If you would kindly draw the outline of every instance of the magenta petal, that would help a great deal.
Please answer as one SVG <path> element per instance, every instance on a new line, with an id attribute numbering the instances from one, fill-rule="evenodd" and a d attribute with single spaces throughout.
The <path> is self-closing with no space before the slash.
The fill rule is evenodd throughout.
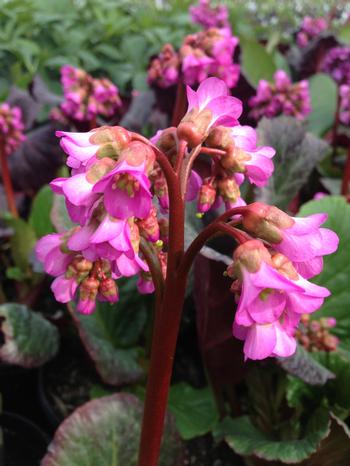
<path id="1" fill-rule="evenodd" d="M 112 240 L 120 235 L 123 231 L 125 227 L 125 221 L 117 219 L 112 218 L 107 214 L 97 228 L 91 237 L 90 242 L 93 243 L 100 243 Z"/>
<path id="2" fill-rule="evenodd" d="M 89 246 L 91 237 L 94 232 L 94 226 L 92 225 L 88 225 L 81 227 L 74 232 L 69 239 L 67 243 L 69 249 L 73 251 L 81 251 L 85 249 Z"/>
<path id="3" fill-rule="evenodd" d="M 310 233 L 317 229 L 317 228 L 327 220 L 329 214 L 323 213 L 313 214 L 309 216 L 300 218 L 298 217 L 292 217 L 295 223 L 289 228 L 285 230 L 297 235 L 301 235 Z"/>
<path id="4" fill-rule="evenodd" d="M 304 262 L 293 262 L 293 264 L 297 271 L 303 278 L 308 279 L 320 274 L 323 268 L 323 257 L 319 256 L 309 260 Z"/>
<path id="5" fill-rule="evenodd" d="M 294 354 L 296 350 L 296 339 L 286 333 L 279 323 L 275 323 L 276 337 L 276 343 L 273 352 L 273 356 L 282 357 L 288 357 Z"/>
<path id="6" fill-rule="evenodd" d="M 320 250 L 319 251 L 319 255 L 325 255 L 330 254 L 336 251 L 338 247 L 339 243 L 339 238 L 336 233 L 329 229 L 324 228 L 320 228 L 320 232 L 322 239 L 322 245 Z"/>
<path id="7" fill-rule="evenodd" d="M 267 288 L 271 288 L 279 290 L 290 291 L 296 291 L 303 292 L 304 288 L 298 285 L 297 282 L 290 280 L 282 275 L 276 270 L 264 262 L 262 262 L 261 266 L 258 272 L 251 274 L 253 284 L 257 287 L 259 287 L 262 289 Z"/>
<path id="8" fill-rule="evenodd" d="M 214 99 L 223 96 L 228 96 L 229 91 L 227 86 L 223 80 L 213 77 L 209 77 L 211 78 L 206 79 L 200 84 L 198 88 L 197 93 L 199 104 L 200 109 L 207 107 L 207 104 Z"/>
<path id="9" fill-rule="evenodd" d="M 273 291 L 264 300 L 259 296 L 249 305 L 248 311 L 252 319 L 257 323 L 262 324 L 271 323 L 279 319 L 285 307 L 286 301 L 286 295 L 287 294 Z"/>
<path id="10" fill-rule="evenodd" d="M 88 203 L 93 202 L 98 196 L 92 193 L 93 185 L 87 181 L 85 173 L 83 173 L 71 177 L 67 179 L 63 186 L 63 191 L 66 196 L 71 203 L 78 206 L 81 205 L 85 205 Z"/>
<path id="11" fill-rule="evenodd" d="M 186 90 L 188 103 L 188 108 L 187 112 L 188 112 L 193 108 L 199 108 L 199 104 L 197 94 L 190 86 L 186 86 Z"/>
<path id="12" fill-rule="evenodd" d="M 193 201 L 197 196 L 200 188 L 202 184 L 202 178 L 196 171 L 192 170 L 191 171 L 187 187 L 186 196 L 186 201 L 189 202 Z"/>
<path id="13" fill-rule="evenodd" d="M 321 307 L 324 301 L 324 297 L 319 297 L 309 296 L 304 294 L 298 293 L 289 293 L 287 297 L 287 310 L 293 312 L 297 314 L 311 313 L 315 311 Z"/>
<path id="14" fill-rule="evenodd" d="M 75 292 L 78 286 L 77 282 L 72 278 L 67 279 L 63 276 L 59 276 L 52 282 L 51 288 L 55 296 L 56 300 L 63 303 L 67 303 L 73 299 Z"/>
<path id="15" fill-rule="evenodd" d="M 239 325 L 235 322 L 233 324 L 232 330 L 233 336 L 240 340 L 245 340 L 248 330 L 249 330 L 248 327 L 243 326 Z"/>
<path id="16" fill-rule="evenodd" d="M 72 259 L 72 255 L 62 253 L 58 248 L 53 248 L 47 255 L 45 259 L 44 266 L 46 273 L 47 273 L 53 276 L 58 276 L 63 274 L 66 272 L 67 268 L 70 263 Z"/>
<path id="17" fill-rule="evenodd" d="M 43 263 L 45 259 L 47 254 L 53 249 L 59 246 L 61 242 L 61 235 L 56 233 L 52 234 L 49 234 L 45 236 L 38 240 L 35 247 L 35 251 L 38 258 Z"/>
<path id="18" fill-rule="evenodd" d="M 68 138 L 63 138 L 60 142 L 61 147 L 67 154 L 77 159 L 81 162 L 85 162 L 95 155 L 99 146 L 91 145 L 84 147 L 79 146 L 75 144 Z"/>
<path id="19" fill-rule="evenodd" d="M 136 261 L 132 259 L 132 260 L 128 259 L 125 254 L 121 254 L 119 258 L 116 261 L 117 267 L 122 276 L 128 277 L 137 274 L 140 270 L 140 268 Z"/>
<path id="20" fill-rule="evenodd" d="M 244 349 L 245 357 L 254 360 L 261 360 L 272 355 L 277 340 L 276 335 L 275 325 L 271 324 L 262 325 L 256 324 L 249 328 L 245 342 Z"/>
<path id="21" fill-rule="evenodd" d="M 304 294 L 311 296 L 318 297 L 326 297 L 330 296 L 330 292 L 327 288 L 319 286 L 309 281 L 304 279 L 303 277 L 299 276 L 299 279 L 295 282 L 304 289 Z"/>
<path id="22" fill-rule="evenodd" d="M 230 96 L 222 96 L 216 98 L 212 100 L 207 104 L 206 108 L 210 109 L 213 113 L 213 123 L 220 117 L 228 115 L 231 118 L 237 120 L 242 112 L 242 104 L 240 100 L 234 97 Z"/>
<path id="23" fill-rule="evenodd" d="M 86 147 L 92 145 L 90 141 L 91 137 L 94 133 L 96 131 L 84 132 L 72 132 L 56 131 L 55 136 L 60 137 L 66 138 L 72 141 L 72 142 L 78 146 L 82 147 Z"/>

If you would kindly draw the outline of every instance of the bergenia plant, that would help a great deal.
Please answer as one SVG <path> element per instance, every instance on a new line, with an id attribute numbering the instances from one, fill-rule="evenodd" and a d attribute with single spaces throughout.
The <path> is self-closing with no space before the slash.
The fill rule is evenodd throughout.
<path id="1" fill-rule="evenodd" d="M 311 100 L 309 90 L 309 85 L 307 80 L 303 80 L 294 84 L 284 70 L 278 70 L 274 75 L 274 83 L 270 83 L 265 80 L 260 80 L 257 89 L 256 95 L 249 100 L 249 104 L 252 109 L 250 113 L 251 117 L 257 120 L 263 117 L 271 118 L 280 115 L 292 116 L 298 119 L 304 119 L 311 111 Z"/>
<path id="2" fill-rule="evenodd" d="M 238 124 L 243 107 L 241 101 L 231 96 L 225 81 L 212 77 L 202 81 L 197 90 L 187 87 L 188 110 L 178 125 L 161 131 L 151 140 L 118 126 L 97 128 L 85 133 L 56 132 L 67 155 L 67 164 L 71 169 L 71 177 L 55 179 L 51 184 L 53 191 L 64 196 L 69 216 L 78 225 L 67 232 L 45 236 L 37 243 L 36 252 L 47 273 L 55 277 L 51 287 L 57 300 L 64 303 L 76 301 L 76 312 L 92 314 L 96 301 L 118 302 L 118 278 L 138 275 L 138 287 L 141 294 L 155 291 L 156 299 L 152 349 L 145 402 L 138 466 L 157 466 L 173 361 L 188 275 L 195 258 L 207 241 L 218 235 L 229 235 L 237 245 L 227 270 L 238 306 L 236 315 L 232 304 L 233 334 L 244 341 L 245 359 L 261 359 L 271 356 L 287 357 L 293 354 L 296 348 L 296 330 L 302 314 L 314 313 L 330 293 L 326 288 L 314 284 L 308 280 L 322 271 L 323 256 L 337 250 L 338 238 L 331 230 L 320 227 L 326 221 L 326 214 L 317 214 L 304 218 L 294 218 L 275 207 L 260 203 L 246 204 L 241 196 L 240 187 L 244 180 L 259 187 L 265 185 L 273 171 L 274 148 L 258 146 L 254 128 Z M 195 201 L 200 215 L 224 206 L 224 212 L 206 226 L 186 249 L 184 235 L 186 202 Z M 195 170 L 195 161 L 200 156 L 208 159 L 210 168 L 204 177 Z"/>

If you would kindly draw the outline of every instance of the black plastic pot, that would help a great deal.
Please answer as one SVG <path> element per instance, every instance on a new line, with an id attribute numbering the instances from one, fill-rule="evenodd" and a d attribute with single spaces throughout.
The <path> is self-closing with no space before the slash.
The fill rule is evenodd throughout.
<path id="1" fill-rule="evenodd" d="M 50 440 L 48 436 L 37 426 L 27 419 L 14 413 L 4 412 L 0 416 L 0 425 L 3 436 L 3 450 L 1 451 L 0 464 L 6 466 L 39 466 L 41 460 L 45 454 Z"/>

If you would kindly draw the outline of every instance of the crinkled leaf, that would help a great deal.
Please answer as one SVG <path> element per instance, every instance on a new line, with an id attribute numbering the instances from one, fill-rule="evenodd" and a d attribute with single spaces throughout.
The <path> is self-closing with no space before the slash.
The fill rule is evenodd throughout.
<path id="1" fill-rule="evenodd" d="M 63 164 L 63 152 L 59 145 L 59 142 L 55 135 L 55 127 L 49 123 L 26 134 L 26 139 L 11 156 L 9 159 L 10 170 L 15 189 L 19 191 L 32 191 L 40 188 L 52 180 L 55 176 L 57 169 Z"/>
<path id="2" fill-rule="evenodd" d="M 53 193 L 50 187 L 46 185 L 42 187 L 35 197 L 32 204 L 30 213 L 29 218 L 29 224 L 33 227 L 38 238 L 50 233 L 55 232 L 50 218 L 50 212 L 52 207 L 53 201 Z"/>
<path id="3" fill-rule="evenodd" d="M 350 272 L 350 206 L 342 196 L 327 196 L 319 200 L 311 201 L 303 205 L 299 213 L 300 216 L 305 216 L 325 211 L 328 215 L 328 220 L 323 226 L 327 227 L 336 232 L 340 239 L 338 250 L 334 253 L 324 257 L 324 268 L 320 275 L 319 275 L 312 280 L 318 284 L 327 287 L 332 293 L 330 297 L 326 299 L 322 307 L 315 315 L 315 317 L 329 316 L 337 318 L 337 325 L 332 331 L 338 335 L 342 344 L 350 348 L 350 314 L 349 310 L 350 296 L 349 278 Z"/>
<path id="4" fill-rule="evenodd" d="M 39 314 L 29 310 L 26 306 L 15 303 L 6 303 L 0 306 L 0 331 L 4 337 L 4 342 L 0 347 L 0 359 L 6 363 L 13 364 L 28 368 L 39 367 L 50 359 L 57 353 L 59 344 L 59 335 L 56 328 Z"/>
<path id="5" fill-rule="evenodd" d="M 113 395 L 100 398 L 91 401 L 74 411 L 59 427 L 45 457 L 42 461 L 41 466 L 122 466 L 137 466 L 138 449 L 142 411 L 142 404 L 135 396 L 123 393 Z M 182 454 L 181 443 L 172 419 L 168 416 L 166 420 L 159 466 L 179 466 Z"/>
<path id="6" fill-rule="evenodd" d="M 261 431 L 256 428 L 248 416 L 244 416 L 237 418 L 225 418 L 213 434 L 218 437 L 224 437 L 229 446 L 237 453 L 248 456 L 253 455 L 259 458 L 271 461 L 280 461 L 288 464 L 293 463 L 297 463 L 306 459 L 316 452 L 321 441 L 326 438 L 330 431 L 329 413 L 323 409 L 318 409 L 307 423 L 305 431 L 301 437 L 297 439 L 283 440 L 276 439 Z"/>
<path id="7" fill-rule="evenodd" d="M 72 228 L 74 225 L 69 216 L 67 210 L 64 196 L 56 195 L 58 194 L 53 194 L 53 202 L 52 207 L 50 213 L 50 219 L 54 227 L 58 233 L 64 232 Z"/>
<path id="8" fill-rule="evenodd" d="M 185 383 L 179 383 L 171 387 L 169 397 L 169 409 L 175 417 L 177 427 L 182 438 L 186 440 L 205 434 L 212 430 L 218 419 L 218 413 L 212 393 L 209 387 L 200 389 L 196 389 Z"/>
<path id="9" fill-rule="evenodd" d="M 259 141 L 260 144 L 274 147 L 276 150 L 276 154 L 273 159 L 275 170 L 267 186 L 257 190 L 257 198 L 260 200 L 269 204 L 273 204 L 280 208 L 285 209 L 294 198 L 307 181 L 312 171 L 316 165 L 325 155 L 328 147 L 327 143 L 323 141 L 311 134 L 306 132 L 302 124 L 295 119 L 290 117 L 281 116 L 273 119 L 262 119 L 258 125 Z"/>
<path id="10" fill-rule="evenodd" d="M 242 71 L 247 80 L 255 87 L 257 87 L 259 80 L 264 79 L 268 81 L 272 81 L 274 72 L 276 71 L 276 67 L 273 56 L 269 54 L 264 46 L 252 39 L 240 38 L 241 56 Z"/>
<path id="11" fill-rule="evenodd" d="M 308 127 L 311 132 L 319 136 L 323 135 L 325 131 L 329 129 L 333 125 L 337 102 L 337 87 L 335 81 L 325 74 L 320 73 L 313 76 L 309 79 L 310 94 L 311 98 L 312 111 L 308 117 Z"/>
<path id="12" fill-rule="evenodd" d="M 316 361 L 312 356 L 299 345 L 295 354 L 287 358 L 278 358 L 278 362 L 281 367 L 289 373 L 299 378 L 310 385 L 324 385 L 329 380 L 335 377 L 334 373 L 329 370 L 324 366 Z"/>
<path id="13" fill-rule="evenodd" d="M 35 232 L 31 225 L 27 223 L 23 220 L 19 218 L 14 218 L 9 215 L 5 215 L 5 220 L 8 226 L 12 228 L 13 232 L 10 238 L 11 252 L 14 261 L 17 267 L 19 267 L 22 271 L 26 271 L 28 267 L 30 254 L 34 246 L 36 241 L 36 237 Z"/>
<path id="14" fill-rule="evenodd" d="M 104 382 L 117 386 L 135 382 L 141 379 L 144 373 L 140 365 L 140 349 L 135 346 L 138 342 L 140 335 L 144 328 L 147 317 L 146 301 L 144 296 L 135 292 L 135 283 L 128 280 L 120 289 L 120 301 L 114 305 L 107 303 L 98 303 L 95 312 L 88 316 L 72 312 L 73 318 L 85 347 L 95 364 L 96 368 Z"/>

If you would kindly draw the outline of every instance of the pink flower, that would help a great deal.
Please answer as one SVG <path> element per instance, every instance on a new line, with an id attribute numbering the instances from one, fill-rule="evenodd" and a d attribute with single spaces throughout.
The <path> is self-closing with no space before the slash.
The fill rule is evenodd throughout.
<path id="1" fill-rule="evenodd" d="M 271 159 L 275 154 L 276 151 L 271 147 L 265 146 L 257 147 L 257 135 L 255 130 L 248 126 L 236 126 L 231 129 L 231 131 L 236 149 L 237 148 L 243 152 L 242 160 L 241 162 L 244 168 L 244 172 L 251 183 L 252 183 L 260 187 L 265 186 L 272 174 L 274 169 L 274 165 Z"/>
<path id="2" fill-rule="evenodd" d="M 20 107 L 12 107 L 6 102 L 0 105 L 0 143 L 2 144 L 5 155 L 9 155 L 16 150 L 19 145 L 26 139 L 23 133 L 24 129 L 24 124 L 22 120 L 22 113 Z"/>
<path id="3" fill-rule="evenodd" d="M 222 80 L 213 77 L 207 79 L 201 83 L 196 91 L 187 86 L 188 109 L 186 114 L 180 123 L 177 129 L 177 134 L 179 138 L 187 141 L 191 145 L 198 145 L 205 139 L 211 127 L 219 125 L 228 126 L 234 126 L 238 124 L 238 119 L 242 112 L 242 105 L 241 101 L 229 95 L 229 90 L 226 84 Z"/>
<path id="4" fill-rule="evenodd" d="M 145 173 L 145 162 L 138 166 L 129 165 L 126 161 L 121 161 L 116 167 L 97 182 L 93 187 L 92 192 L 103 194 L 104 205 L 108 213 L 112 216 L 117 218 L 124 219 L 131 217 L 145 218 L 148 214 L 150 210 L 152 196 L 150 190 L 150 182 Z"/>
<path id="5" fill-rule="evenodd" d="M 204 28 L 219 27 L 226 27 L 228 24 L 228 18 L 229 14 L 228 9 L 225 5 L 219 5 L 216 7 L 211 6 L 210 0 L 199 0 L 198 5 L 194 5 L 189 8 L 191 18 L 194 23 L 202 25 Z"/>
<path id="6" fill-rule="evenodd" d="M 155 288 L 152 279 L 151 275 L 148 273 L 141 273 L 138 278 L 137 285 L 138 291 L 142 294 L 150 294 L 154 292 Z"/>
<path id="7" fill-rule="evenodd" d="M 35 251 L 39 261 L 43 262 L 46 273 L 54 276 L 58 276 L 64 273 L 72 260 L 73 256 L 65 245 L 65 234 L 58 234 L 56 233 L 47 235 L 40 239 L 36 244 Z M 64 248 L 67 251 L 63 252 Z"/>
<path id="8" fill-rule="evenodd" d="M 241 289 L 235 320 L 235 333 L 246 339 L 244 350 L 247 358 L 256 359 L 262 359 L 270 355 L 289 356 L 295 345 L 291 340 L 300 315 L 304 313 L 312 313 L 322 305 L 324 300 L 330 293 L 326 288 L 318 286 L 309 282 L 299 275 L 291 263 L 286 257 L 279 253 L 272 256 L 259 240 L 250 240 L 238 247 L 234 254 L 234 264 L 228 268 L 229 275 L 238 277 Z M 237 290 L 237 283 L 233 289 Z M 246 330 L 241 328 L 246 326 Z"/>
<path id="9" fill-rule="evenodd" d="M 75 294 L 78 287 L 78 284 L 75 277 L 66 278 L 64 275 L 59 275 L 53 282 L 51 286 L 51 290 L 52 290 L 57 301 L 63 303 L 67 303 L 74 299 Z"/>

